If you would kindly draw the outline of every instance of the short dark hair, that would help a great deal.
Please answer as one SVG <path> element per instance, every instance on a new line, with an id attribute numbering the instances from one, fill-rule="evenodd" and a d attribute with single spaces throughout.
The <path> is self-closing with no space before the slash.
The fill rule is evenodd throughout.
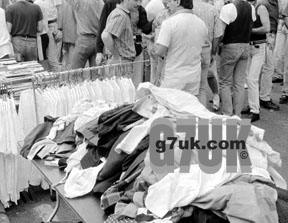
<path id="1" fill-rule="evenodd" d="M 181 2 L 180 1 L 180 6 L 184 7 L 186 9 L 193 9 L 193 0 L 180 0 Z"/>

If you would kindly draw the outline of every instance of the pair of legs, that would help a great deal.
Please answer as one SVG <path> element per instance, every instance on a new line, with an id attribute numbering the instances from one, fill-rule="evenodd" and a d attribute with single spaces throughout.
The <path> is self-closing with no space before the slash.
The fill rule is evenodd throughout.
<path id="1" fill-rule="evenodd" d="M 89 62 L 89 67 L 95 67 L 96 65 L 96 60 L 95 62 L 96 56 L 96 35 L 91 34 L 87 35 L 79 35 L 77 39 L 75 44 L 75 48 L 73 52 L 72 59 L 71 69 L 73 70 L 77 69 L 84 68 L 87 61 Z M 88 74 L 83 74 L 91 77 L 87 79 L 91 79 L 94 74 L 94 72 L 92 71 Z M 79 73 L 73 73 L 71 79 L 75 79 L 78 74 Z"/>
<path id="2" fill-rule="evenodd" d="M 220 62 L 220 67 L 221 71 L 219 75 L 220 95 L 222 107 L 222 113 L 229 116 L 236 115 L 241 117 L 241 112 L 243 104 L 244 94 L 244 88 L 246 68 L 248 60 L 249 54 L 249 43 L 236 43 L 234 44 L 228 44 L 224 45 L 222 50 Z M 232 90 L 233 95 L 231 98 L 231 91 Z M 231 100 L 233 96 L 233 101 Z"/>

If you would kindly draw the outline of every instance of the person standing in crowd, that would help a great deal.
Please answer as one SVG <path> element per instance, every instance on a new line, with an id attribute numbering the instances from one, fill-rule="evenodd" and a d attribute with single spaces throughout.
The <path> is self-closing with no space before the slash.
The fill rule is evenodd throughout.
<path id="1" fill-rule="evenodd" d="M 12 37 L 12 42 L 16 59 L 18 61 L 28 61 L 37 60 L 37 32 L 42 32 L 43 28 L 43 15 L 39 6 L 24 0 L 18 0 L 17 2 L 9 6 L 6 10 L 6 19 L 8 31 Z"/>
<path id="2" fill-rule="evenodd" d="M 62 34 L 60 30 L 58 30 L 58 24 L 57 24 L 61 2 L 61 0 L 45 0 L 48 5 L 48 29 L 49 27 L 48 35 L 49 39 L 48 52 L 48 61 L 49 67 L 51 72 L 56 72 L 60 71 L 60 66 L 59 62 L 61 50 L 62 40 Z"/>
<path id="3" fill-rule="evenodd" d="M 192 0 L 165 0 L 163 3 L 168 10 L 171 16 L 162 23 L 159 35 L 155 47 L 155 54 L 160 57 L 165 57 L 165 62 L 163 78 L 160 87 L 177 89 L 185 91 L 193 95 L 198 96 L 201 76 L 201 58 L 202 48 L 207 45 L 208 40 L 208 30 L 204 22 L 192 13 L 193 4 Z"/>
<path id="4" fill-rule="evenodd" d="M 49 38 L 48 34 L 49 30 L 48 25 L 48 19 L 49 5 L 48 1 L 44 0 L 35 0 L 34 3 L 35 4 L 40 6 L 43 16 L 43 31 L 40 33 L 38 33 L 37 38 L 40 38 L 40 41 L 37 41 L 38 51 L 38 58 L 39 62 L 43 65 L 44 69 L 49 69 L 48 66 L 48 54 Z"/>
<path id="5" fill-rule="evenodd" d="M 140 4 L 140 0 L 122 0 L 121 4 L 117 4 L 116 8 L 112 11 L 108 17 L 107 21 L 106 26 L 102 33 L 102 40 L 106 48 L 111 54 L 112 56 L 109 62 L 111 64 L 116 64 L 122 62 L 133 62 L 136 56 L 136 52 L 134 43 L 133 34 L 130 16 L 130 12 L 137 8 Z M 131 75 L 133 71 L 129 69 Z"/>
<path id="6" fill-rule="evenodd" d="M 241 112 L 243 114 L 249 114 L 249 119 L 250 117 L 252 123 L 260 119 L 259 91 L 259 79 L 262 67 L 265 61 L 266 34 L 270 32 L 270 25 L 269 14 L 267 9 L 265 5 L 261 4 L 261 0 L 248 0 L 248 2 L 254 5 L 256 10 L 256 20 L 253 25 L 252 33 L 250 39 L 250 53 L 248 61 L 246 78 L 246 82 L 248 87 L 248 101 L 249 105 L 247 109 Z"/>
<path id="7" fill-rule="evenodd" d="M 131 23 L 136 52 L 135 60 L 138 61 L 143 60 L 142 47 L 142 40 L 141 33 L 149 34 L 152 29 L 152 22 L 148 22 L 146 12 L 144 8 L 139 4 L 137 8 L 136 8 L 130 12 Z M 103 55 L 104 44 L 101 37 L 103 31 L 106 25 L 107 19 L 110 14 L 116 7 L 116 5 L 120 3 L 120 0 L 109 0 L 106 1 L 101 14 L 99 26 L 99 34 L 97 38 L 97 49 L 96 64 L 99 65 L 104 61 L 104 53 Z M 143 63 L 138 63 L 133 66 L 134 69 L 132 79 L 136 88 L 143 79 Z"/>
<path id="8" fill-rule="evenodd" d="M 219 75 L 220 95 L 222 106 L 222 113 L 229 116 L 236 115 L 240 117 L 244 99 L 244 88 L 246 67 L 249 55 L 249 45 L 251 30 L 252 32 L 253 23 L 256 19 L 255 14 L 255 8 L 244 0 L 236 0 L 231 3 L 224 5 L 220 13 L 220 18 L 223 23 L 224 32 L 222 52 L 221 51 L 220 67 L 221 71 Z M 231 88 L 233 95 L 233 101 L 232 103 Z"/>
<path id="9" fill-rule="evenodd" d="M 0 39 L 0 59 L 7 58 L 8 58 L 13 55 L 13 47 L 10 40 L 10 36 L 8 31 L 7 28 L 5 15 L 5 11 L 1 8 L 0 9 L 0 28 L 1 32 Z"/>
<path id="10" fill-rule="evenodd" d="M 62 52 L 63 56 L 62 65 L 62 70 L 71 70 L 72 64 L 72 57 L 74 50 L 77 37 L 76 20 L 72 7 L 64 0 L 62 0 L 62 3 L 60 9 L 58 25 L 58 30 L 62 30 Z"/>
<path id="11" fill-rule="evenodd" d="M 286 41 L 285 48 L 284 65 L 284 69 L 283 84 L 282 93 L 281 97 L 279 101 L 280 104 L 288 104 L 288 58 L 288 38 Z M 285 25 L 288 30 L 288 1 L 285 6 L 282 13 L 284 20 Z"/>
<path id="12" fill-rule="evenodd" d="M 209 68 L 211 63 L 211 59 L 215 58 L 220 39 L 223 34 L 222 25 L 221 27 L 221 22 L 217 13 L 215 9 L 212 5 L 208 3 L 208 0 L 193 0 L 194 7 L 192 12 L 197 16 L 204 21 L 208 29 L 208 34 L 209 40 L 203 48 L 202 50 L 201 73 L 201 79 L 200 84 L 199 95 L 198 100 L 207 108 L 207 101 L 206 95 L 207 85 L 207 79 Z M 219 98 L 218 94 L 217 95 Z"/>
<path id="13" fill-rule="evenodd" d="M 75 14 L 77 27 L 77 31 L 78 37 L 75 44 L 75 48 L 72 57 L 72 64 L 71 68 L 73 69 L 84 68 L 88 60 L 90 67 L 96 66 L 95 60 L 96 58 L 96 40 L 99 30 L 99 22 L 100 16 L 104 3 L 102 0 L 66 0 L 72 7 Z"/>
<path id="14" fill-rule="evenodd" d="M 279 11 L 278 1 L 276 0 L 261 0 L 261 4 L 264 4 L 268 10 L 270 22 L 270 33 L 267 34 L 266 55 L 265 62 L 262 68 L 262 70 L 260 78 L 260 106 L 263 108 L 270 109 L 274 109 L 272 110 L 277 111 L 281 108 L 273 102 L 271 98 L 272 83 L 272 79 L 274 72 L 273 55 L 273 51 L 274 49 L 277 30 L 278 23 Z"/>

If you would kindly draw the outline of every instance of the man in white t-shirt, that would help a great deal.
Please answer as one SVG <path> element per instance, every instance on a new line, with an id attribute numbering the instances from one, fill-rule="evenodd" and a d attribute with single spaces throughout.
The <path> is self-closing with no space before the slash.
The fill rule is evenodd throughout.
<path id="1" fill-rule="evenodd" d="M 208 30 L 205 24 L 202 20 L 192 13 L 193 4 L 192 0 L 165 0 L 163 3 L 168 10 L 171 16 L 162 23 L 158 39 L 157 40 L 155 48 L 155 54 L 161 57 L 165 57 L 164 75 L 160 87 L 179 89 L 190 93 L 196 96 L 199 94 L 200 79 L 201 73 L 201 56 L 202 48 L 208 40 Z"/>

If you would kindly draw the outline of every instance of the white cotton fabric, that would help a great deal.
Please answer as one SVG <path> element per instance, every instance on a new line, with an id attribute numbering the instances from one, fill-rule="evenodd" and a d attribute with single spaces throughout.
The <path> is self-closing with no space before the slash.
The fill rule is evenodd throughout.
<path id="1" fill-rule="evenodd" d="M 71 121 L 75 120 L 82 113 L 95 106 L 95 101 L 102 100 L 112 102 L 118 104 L 129 103 L 133 103 L 135 100 L 136 91 L 131 79 L 132 78 L 119 78 L 113 78 L 109 80 L 107 79 L 102 81 L 98 80 L 84 82 L 78 85 L 64 86 L 56 88 L 55 87 L 43 89 L 35 89 L 36 99 L 36 103 L 34 99 L 34 93 L 32 89 L 29 89 L 21 92 L 19 104 L 19 111 L 18 115 L 22 124 L 25 136 L 29 134 L 37 124 L 44 122 L 44 117 L 49 115 L 53 117 L 59 117 L 68 116 L 67 118 Z M 36 116 L 36 109 L 38 114 Z"/>
<path id="2" fill-rule="evenodd" d="M 163 88 L 157 87 L 150 83 L 146 82 L 140 84 L 136 92 L 136 100 L 149 95 L 153 96 L 157 102 L 168 109 L 172 114 L 178 118 L 185 117 L 196 117 L 208 119 L 215 118 L 223 118 L 228 116 L 218 115 L 214 113 L 209 111 L 205 106 L 203 106 L 195 96 L 183 91 L 175 89 L 167 88 Z M 139 113 L 143 113 L 142 110 L 147 109 L 144 107 L 138 107 L 141 111 Z M 134 110 L 137 114 L 139 110 Z"/>
<path id="3" fill-rule="evenodd" d="M 210 192 L 214 189 L 234 179 L 240 175 L 239 173 L 226 173 L 226 160 L 223 160 L 222 165 L 220 169 L 217 173 L 213 174 L 207 174 L 200 169 L 199 165 L 190 165 L 190 173 L 179 173 L 179 169 L 175 169 L 175 173 L 171 173 L 165 176 L 163 179 L 149 187 L 147 196 L 145 202 L 145 206 L 154 214 L 160 218 L 163 218 L 167 212 L 175 207 L 181 207 L 189 205 L 190 203 L 198 197 L 203 196 Z"/>
<path id="4" fill-rule="evenodd" d="M 16 204 L 20 197 L 19 193 L 25 189 L 29 186 L 28 182 L 27 169 L 21 169 L 21 158 L 19 154 L 19 149 L 18 143 L 20 143 L 24 136 L 22 131 L 21 124 L 17 116 L 15 102 L 12 95 L 12 98 L 6 96 L 0 99 L 0 153 L 0 201 L 6 209 L 10 206 L 10 202 L 15 202 Z"/>
<path id="5" fill-rule="evenodd" d="M 73 153 L 71 155 L 67 160 L 67 166 L 64 171 L 67 173 L 69 173 L 73 168 L 82 169 L 80 161 L 82 161 L 81 160 L 87 152 L 87 148 L 86 150 L 88 144 L 85 140 L 82 144 L 78 145 L 77 146 L 76 151 Z"/>
<path id="6" fill-rule="evenodd" d="M 104 161 L 96 167 L 92 167 L 82 170 L 77 169 L 79 168 L 73 168 L 69 175 L 68 179 L 67 179 L 64 187 L 65 195 L 68 198 L 73 198 L 82 196 L 87 194 L 92 191 L 93 188 L 96 182 L 96 181 L 98 174 L 102 169 L 105 163 L 105 161 Z"/>

